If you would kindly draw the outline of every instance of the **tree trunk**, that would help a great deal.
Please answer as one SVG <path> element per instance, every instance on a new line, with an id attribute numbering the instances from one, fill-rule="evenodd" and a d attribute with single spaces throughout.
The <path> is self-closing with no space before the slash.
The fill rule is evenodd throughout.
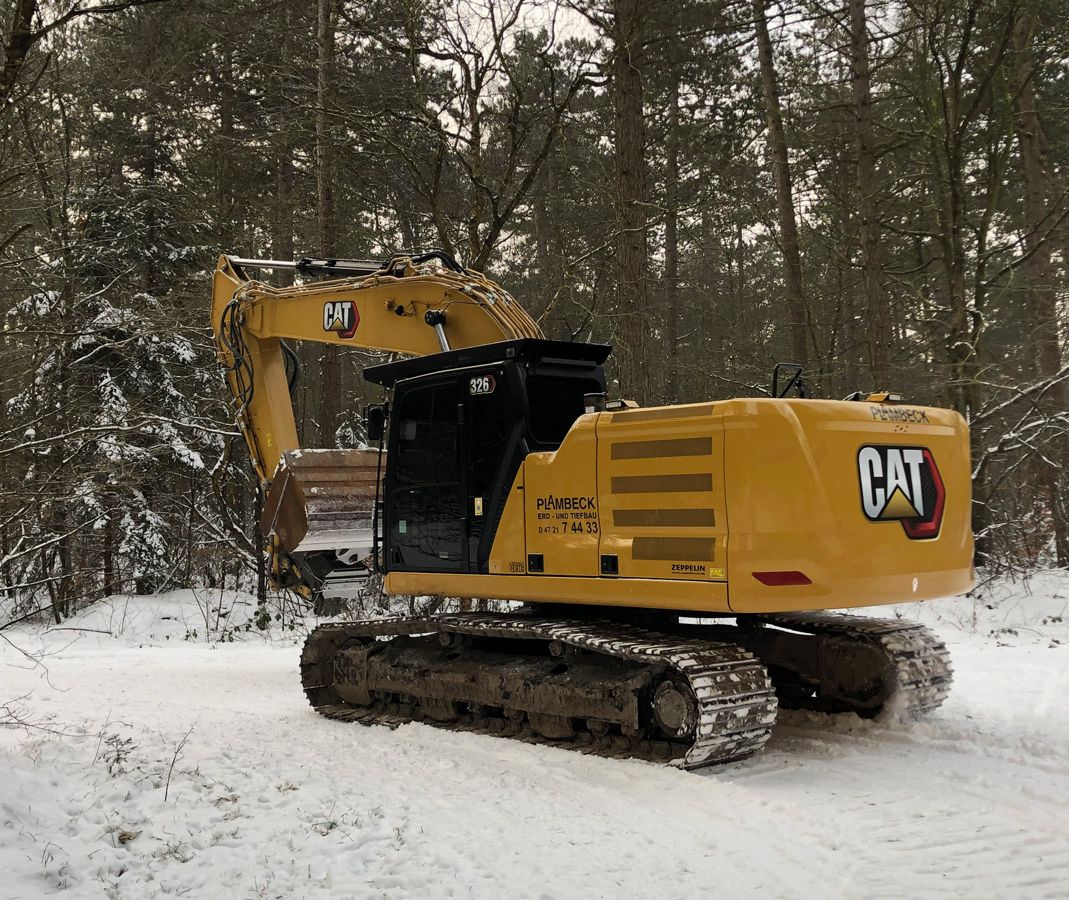
<path id="1" fill-rule="evenodd" d="M 769 148 L 776 191 L 781 250 L 783 255 L 787 311 L 793 361 L 804 366 L 808 361 L 806 310 L 790 168 L 772 47 L 765 14 L 767 0 L 752 0 L 769 139 Z"/>
<path id="2" fill-rule="evenodd" d="M 157 264 L 157 257 L 159 245 L 159 213 L 157 200 L 159 192 L 158 178 L 159 166 L 159 153 L 157 117 L 154 111 L 146 115 L 146 131 L 145 154 L 143 162 L 143 185 L 141 196 L 145 208 L 144 217 L 145 226 L 143 290 L 151 296 L 158 296 L 161 287 Z"/>
<path id="3" fill-rule="evenodd" d="M 70 534 L 65 534 L 57 543 L 59 565 L 61 573 L 55 602 L 59 605 L 59 617 L 66 619 L 73 613 L 72 602 L 74 575 L 74 569 L 72 549 L 72 540 Z M 63 522 L 61 527 L 65 528 L 67 523 Z"/>
<path id="4" fill-rule="evenodd" d="M 873 388 L 890 388 L 890 319 L 884 287 L 880 253 L 881 223 L 876 180 L 876 155 L 870 82 L 869 49 L 865 4 L 867 0 L 850 0 L 851 64 L 856 123 L 857 173 L 858 203 L 861 226 L 863 281 L 866 304 L 866 341 Z"/>
<path id="5" fill-rule="evenodd" d="M 274 137 L 276 191 L 272 240 L 272 256 L 280 260 L 294 260 L 294 178 L 292 124 L 292 87 L 289 80 L 293 65 L 293 7 L 284 3 L 278 24 L 279 36 L 278 64 L 280 72 L 271 82 L 273 93 L 272 104 L 277 122 Z M 274 272 L 277 286 L 286 286 L 292 283 L 293 270 L 281 269 Z"/>
<path id="6" fill-rule="evenodd" d="M 235 250 L 234 207 L 235 187 L 231 161 L 235 149 L 233 97 L 234 89 L 233 47 L 228 33 L 223 39 L 224 43 L 221 52 L 221 73 L 219 89 L 219 132 L 217 138 L 216 160 L 217 182 L 216 214 L 217 218 L 216 234 L 222 247 L 231 252 Z"/>
<path id="7" fill-rule="evenodd" d="M 256 557 L 256 593 L 258 605 L 262 606 L 266 603 L 267 589 L 267 556 L 265 552 L 257 552 Z M 254 488 L 253 519 L 252 528 L 255 534 L 260 535 L 260 524 L 263 508 L 263 492 L 261 486 L 257 485 Z M 257 542 L 253 546 L 260 546 Z"/>
<path id="8" fill-rule="evenodd" d="M 647 293 L 647 240 L 644 171 L 645 129 L 643 114 L 643 14 L 640 0 L 613 0 L 614 26 L 613 71 L 613 90 L 615 117 L 615 152 L 617 195 L 617 314 L 620 319 L 620 333 L 618 366 L 621 394 L 642 403 L 648 401 L 649 383 L 645 354 L 645 335 L 649 325 Z"/>
<path id="9" fill-rule="evenodd" d="M 0 112 L 6 108 L 26 58 L 35 41 L 33 30 L 33 20 L 38 8 L 37 0 L 16 0 L 4 50 L 5 54 L 4 65 L 0 73 Z"/>
<path id="10" fill-rule="evenodd" d="M 105 513 L 105 522 L 103 530 L 102 575 L 102 592 L 105 597 L 118 593 L 117 582 L 114 560 L 114 555 L 116 540 L 114 517 L 113 511 L 109 509 Z"/>
<path id="11" fill-rule="evenodd" d="M 667 345 L 667 360 L 664 377 L 664 402 L 671 403 L 679 401 L 679 258 L 678 229 L 679 207 L 680 99 L 680 79 L 679 66 L 674 63 L 671 67 L 671 82 L 669 97 L 665 187 L 665 341 Z"/>
<path id="12" fill-rule="evenodd" d="M 318 0 L 318 64 L 316 138 L 317 178 L 317 218 L 319 251 L 322 256 L 333 259 L 336 255 L 336 228 L 333 189 L 333 149 L 329 115 L 334 83 L 335 25 L 335 0 Z M 319 418 L 319 446 L 324 447 L 335 447 L 342 393 L 342 369 L 339 351 L 336 345 L 325 345 L 321 359 Z"/>
<path id="13" fill-rule="evenodd" d="M 467 93 L 470 127 L 469 163 L 471 171 L 469 182 L 469 199 L 466 226 L 469 264 L 481 270 L 483 266 L 479 260 L 482 248 L 482 241 L 480 235 L 480 226 L 484 221 L 484 210 L 483 193 L 479 183 L 483 180 L 482 153 L 482 144 L 483 134 L 480 101 L 480 91 L 471 84 Z"/>
<path id="14" fill-rule="evenodd" d="M 1025 247 L 1031 255 L 1020 268 L 1027 295 L 1031 345 L 1034 349 L 1034 374 L 1042 379 L 1054 376 L 1062 368 L 1062 349 L 1050 242 L 1044 232 L 1044 222 L 1048 219 L 1050 199 L 1052 195 L 1045 140 L 1036 104 L 1033 51 L 1034 11 L 1027 5 L 1018 10 L 1014 31 L 1014 47 L 1017 57 L 1017 82 L 1015 128 L 1024 181 Z M 1059 566 L 1069 566 L 1069 505 L 1061 479 L 1069 463 L 1069 442 L 1062 436 L 1054 443 L 1052 457 L 1062 463 L 1059 468 L 1041 462 L 1041 475 L 1049 496 L 1057 562 Z M 1064 381 L 1052 387 L 1048 393 L 1052 412 L 1062 413 L 1069 408 L 1069 394 Z"/>
<path id="15" fill-rule="evenodd" d="M 184 537 L 185 551 L 184 583 L 190 585 L 194 583 L 193 579 L 195 556 L 196 530 L 194 520 L 197 509 L 200 503 L 197 488 L 198 482 L 191 473 L 187 481 L 189 486 L 187 493 L 188 507 L 185 519 L 185 533 Z"/>

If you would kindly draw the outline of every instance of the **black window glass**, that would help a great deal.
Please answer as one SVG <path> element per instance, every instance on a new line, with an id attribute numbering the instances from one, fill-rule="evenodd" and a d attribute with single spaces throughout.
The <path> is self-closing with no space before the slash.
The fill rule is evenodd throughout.
<path id="1" fill-rule="evenodd" d="M 529 417 L 531 437 L 539 443 L 559 445 L 576 419 L 584 413 L 584 394 L 604 390 L 596 379 L 531 375 L 526 382 L 530 409 Z"/>
<path id="2" fill-rule="evenodd" d="M 456 392 L 453 384 L 445 384 L 411 391 L 405 396 L 400 419 L 400 432 L 397 448 L 398 456 L 397 475 L 399 485 L 404 486 L 456 480 L 454 473 L 443 472 L 443 466 L 456 465 L 458 433 Z"/>
<path id="3" fill-rule="evenodd" d="M 469 417 L 466 431 L 468 451 L 468 481 L 469 493 L 473 496 L 489 497 L 497 483 L 497 475 L 502 462 L 508 438 L 518 415 L 514 399 L 510 395 L 503 376 L 498 374 L 497 389 L 491 394 L 471 396 L 468 402 Z"/>
<path id="4" fill-rule="evenodd" d="M 400 399 L 399 431 L 396 444 L 395 486 L 388 500 L 390 511 L 390 539 L 393 565 L 419 570 L 458 570 L 462 563 L 463 500 L 459 478 L 457 390 L 455 382 L 411 390 Z"/>

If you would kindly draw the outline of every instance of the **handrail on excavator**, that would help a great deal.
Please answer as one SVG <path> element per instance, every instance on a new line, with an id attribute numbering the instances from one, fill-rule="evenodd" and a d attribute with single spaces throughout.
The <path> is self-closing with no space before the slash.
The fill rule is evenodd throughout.
<path id="1" fill-rule="evenodd" d="M 400 278 L 407 264 L 421 265 L 433 261 L 439 261 L 445 269 L 460 274 L 468 271 L 450 255 L 441 250 L 435 249 L 419 254 L 395 254 L 385 260 L 326 258 L 305 257 L 295 261 L 232 257 L 228 257 L 231 265 L 242 269 L 249 268 L 280 270 L 291 269 L 302 275 L 353 277 L 364 277 L 377 274 L 392 274 Z"/>

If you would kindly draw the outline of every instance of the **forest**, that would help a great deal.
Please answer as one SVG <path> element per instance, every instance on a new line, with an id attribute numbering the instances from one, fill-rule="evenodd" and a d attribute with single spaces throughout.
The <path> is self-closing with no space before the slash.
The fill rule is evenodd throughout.
<path id="1" fill-rule="evenodd" d="M 814 396 L 838 399 L 857 391 L 894 390 L 913 403 L 955 408 L 972 426 L 973 518 L 981 573 L 1069 565 L 1069 366 L 1066 361 L 1069 248 L 1069 4 L 1062 0 L 346 0 L 0 0 L 0 574 L 0 608 L 9 620 L 45 611 L 58 622 L 103 596 L 202 585 L 264 589 L 257 523 L 259 492 L 229 404 L 208 321 L 210 275 L 220 253 L 288 260 L 308 256 L 368 258 L 439 248 L 503 284 L 537 319 L 548 338 L 613 343 L 610 392 L 649 405 L 767 394 L 776 361 L 801 363 Z M 357 446 L 365 438 L 360 411 L 381 394 L 360 377 L 374 354 L 298 346 L 303 373 L 296 395 L 300 433 L 306 446 Z"/>

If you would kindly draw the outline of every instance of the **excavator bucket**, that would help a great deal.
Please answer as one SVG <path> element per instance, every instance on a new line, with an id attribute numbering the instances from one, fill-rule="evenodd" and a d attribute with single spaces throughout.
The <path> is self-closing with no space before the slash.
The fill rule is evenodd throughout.
<path id="1" fill-rule="evenodd" d="M 291 554 L 328 550 L 343 551 L 353 560 L 368 556 L 372 552 L 373 514 L 378 473 L 384 469 L 377 450 L 333 449 L 293 450 L 285 453 L 272 481 L 264 506 L 261 525 L 265 538 L 276 535 L 282 547 Z"/>

